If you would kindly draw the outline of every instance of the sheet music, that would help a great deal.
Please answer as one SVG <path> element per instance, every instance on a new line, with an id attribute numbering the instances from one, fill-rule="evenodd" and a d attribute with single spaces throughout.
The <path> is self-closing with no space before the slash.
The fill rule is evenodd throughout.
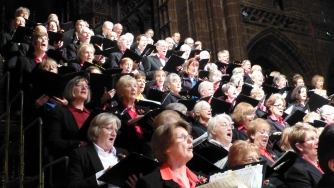
<path id="1" fill-rule="evenodd" d="M 261 188 L 262 186 L 262 173 L 263 165 L 254 165 L 256 166 L 251 166 L 236 170 L 232 171 L 232 170 L 227 171 L 223 173 L 218 173 L 211 176 L 210 177 L 210 182 L 220 181 L 218 180 L 223 179 L 224 179 L 233 174 L 235 174 L 241 181 L 244 184 L 248 187 L 251 188 Z"/>
<path id="2" fill-rule="evenodd" d="M 225 158 L 224 156 L 224 158 L 220 160 L 213 164 L 216 166 L 221 169 L 223 169 L 224 168 L 226 163 L 228 159 L 227 155 Z"/>
<path id="3" fill-rule="evenodd" d="M 234 172 L 232 172 L 228 175 L 227 175 L 220 179 L 216 181 L 208 183 L 209 184 L 205 184 L 197 187 L 201 188 L 247 188 L 247 187 Z"/>
<path id="4" fill-rule="evenodd" d="M 289 108 L 284 111 L 285 113 L 290 114 L 291 114 L 292 110 L 294 106 L 295 105 L 291 105 Z"/>

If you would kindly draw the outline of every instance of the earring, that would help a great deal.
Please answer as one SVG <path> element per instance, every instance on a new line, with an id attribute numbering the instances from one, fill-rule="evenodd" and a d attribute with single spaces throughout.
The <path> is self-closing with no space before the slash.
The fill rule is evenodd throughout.
<path id="1" fill-rule="evenodd" d="M 255 137 L 254 136 L 250 136 L 252 137 L 250 138 L 254 140 Z"/>

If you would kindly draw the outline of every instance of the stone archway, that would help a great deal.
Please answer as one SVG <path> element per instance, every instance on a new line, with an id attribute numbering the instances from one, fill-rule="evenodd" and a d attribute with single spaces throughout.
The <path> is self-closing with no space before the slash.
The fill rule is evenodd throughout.
<path id="1" fill-rule="evenodd" d="M 248 56 L 249 60 L 251 60 L 252 64 L 258 64 L 263 67 L 263 70 L 267 71 L 271 71 L 276 70 L 289 77 L 294 73 L 299 73 L 302 75 L 307 74 L 309 71 L 306 70 L 306 65 L 307 63 L 301 54 L 297 46 L 285 36 L 281 32 L 274 28 L 269 28 L 264 30 L 258 34 L 251 40 L 247 46 Z"/>

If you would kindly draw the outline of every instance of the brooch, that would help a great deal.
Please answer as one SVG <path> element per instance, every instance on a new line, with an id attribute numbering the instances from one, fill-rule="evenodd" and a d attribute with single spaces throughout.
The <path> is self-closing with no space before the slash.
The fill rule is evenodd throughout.
<path id="1" fill-rule="evenodd" d="M 196 185 L 200 185 L 208 183 L 207 182 L 208 178 L 207 178 L 203 176 L 200 175 L 196 178 L 198 178 L 198 182 L 197 180 Z"/>
<path id="2" fill-rule="evenodd" d="M 125 158 L 127 156 L 121 153 L 120 154 L 119 152 L 118 157 L 120 160 Z"/>

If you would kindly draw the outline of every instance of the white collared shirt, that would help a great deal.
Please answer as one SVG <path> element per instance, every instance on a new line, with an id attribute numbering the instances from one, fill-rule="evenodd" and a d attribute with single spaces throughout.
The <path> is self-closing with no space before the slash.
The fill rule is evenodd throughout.
<path id="1" fill-rule="evenodd" d="M 98 180 L 97 179 L 104 174 L 106 169 L 111 165 L 115 165 L 119 162 L 118 158 L 116 154 L 116 150 L 114 146 L 112 149 L 112 152 L 110 153 L 105 152 L 103 149 L 94 143 L 94 147 L 103 166 L 104 170 L 102 170 L 96 173 L 96 179 L 98 186 L 104 185 L 106 183 Z M 109 185 L 108 183 L 108 188 L 116 188 L 118 187 L 110 184 Z"/>
<path id="2" fill-rule="evenodd" d="M 217 140 L 211 139 L 210 138 L 209 142 L 217 146 L 221 146 L 222 147 L 226 150 L 229 151 L 229 149 L 232 145 L 232 143 L 228 143 L 230 144 L 226 147 L 219 142 L 215 141 Z"/>

